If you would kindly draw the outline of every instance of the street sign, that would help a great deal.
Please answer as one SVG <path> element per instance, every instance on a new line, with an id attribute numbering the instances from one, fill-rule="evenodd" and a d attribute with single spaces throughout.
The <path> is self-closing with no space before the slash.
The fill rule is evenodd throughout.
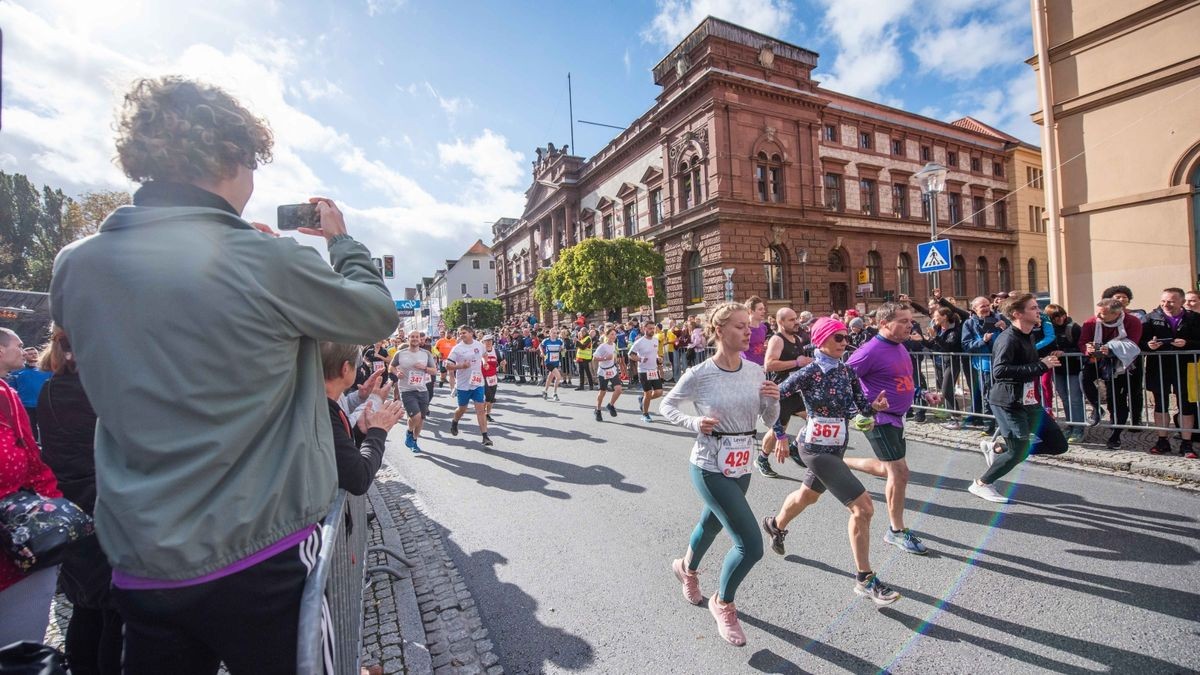
<path id="1" fill-rule="evenodd" d="M 724 289 L 725 299 L 726 302 L 733 302 L 734 298 L 734 290 L 732 278 L 734 273 L 736 272 L 736 268 L 725 268 L 722 270 L 725 277 Z"/>
<path id="2" fill-rule="evenodd" d="M 862 283 L 858 285 L 857 292 L 860 294 L 864 294 L 869 293 L 873 291 L 873 284 L 869 283 Z"/>
<path id="3" fill-rule="evenodd" d="M 858 284 L 867 284 L 869 281 L 869 270 L 865 268 L 858 271 Z"/>
<path id="4" fill-rule="evenodd" d="M 645 276 L 645 284 L 647 296 L 652 299 L 655 297 L 654 282 L 652 276 Z"/>
<path id="5" fill-rule="evenodd" d="M 413 310 L 420 309 L 421 305 L 420 300 L 395 300 L 395 305 L 397 310 Z"/>
<path id="6" fill-rule="evenodd" d="M 397 308 L 397 313 L 398 317 L 403 318 L 411 318 L 415 316 L 415 310 L 408 308 Z"/>
<path id="7" fill-rule="evenodd" d="M 950 240 L 946 239 L 940 239 L 918 244 L 919 273 L 930 273 L 948 270 L 952 267 L 951 262 L 952 258 Z"/>

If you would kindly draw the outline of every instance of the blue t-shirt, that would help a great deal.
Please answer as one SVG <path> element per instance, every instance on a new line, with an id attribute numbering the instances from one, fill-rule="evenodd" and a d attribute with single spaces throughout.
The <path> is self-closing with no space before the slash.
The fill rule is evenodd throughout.
<path id="1" fill-rule="evenodd" d="M 11 386 L 16 390 L 23 405 L 28 408 L 35 408 L 42 388 L 46 381 L 54 374 L 48 371 L 43 371 L 35 367 L 26 367 L 11 373 L 8 379 Z"/>
<path id="2" fill-rule="evenodd" d="M 560 355 L 563 348 L 563 343 L 561 339 L 555 338 L 542 341 L 541 348 L 546 357 L 547 364 L 558 364 L 560 360 Z"/>
<path id="3" fill-rule="evenodd" d="M 627 334 L 623 331 L 618 331 L 616 334 L 616 347 L 621 350 L 626 349 L 627 345 Z"/>

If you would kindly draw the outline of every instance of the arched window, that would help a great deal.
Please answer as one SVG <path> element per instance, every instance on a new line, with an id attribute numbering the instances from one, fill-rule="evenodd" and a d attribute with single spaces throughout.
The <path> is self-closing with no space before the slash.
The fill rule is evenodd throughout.
<path id="1" fill-rule="evenodd" d="M 758 201 L 780 203 L 784 202 L 783 163 L 781 155 L 777 153 L 768 156 L 767 152 L 760 152 L 756 155 L 754 172 L 755 180 L 755 189 Z"/>
<path id="2" fill-rule="evenodd" d="M 1036 293 L 1038 290 L 1038 268 L 1036 259 L 1030 258 L 1027 263 L 1028 291 Z"/>
<path id="3" fill-rule="evenodd" d="M 1010 266 L 1008 259 L 1003 257 L 998 260 L 999 286 L 998 291 L 1008 291 L 1012 289 L 1012 282 Z"/>
<path id="4" fill-rule="evenodd" d="M 990 294 L 989 274 L 989 265 L 986 257 L 980 256 L 977 260 L 976 268 L 977 284 L 977 294 L 984 296 Z"/>
<path id="5" fill-rule="evenodd" d="M 846 259 L 843 251 L 838 248 L 830 250 L 828 258 L 828 272 L 843 273 L 846 271 Z"/>
<path id="6" fill-rule="evenodd" d="M 876 297 L 882 295 L 882 259 L 878 252 L 874 251 L 868 251 L 866 258 L 866 264 L 868 275 L 868 283 L 872 284 L 872 289 L 869 295 Z"/>
<path id="7" fill-rule="evenodd" d="M 901 252 L 897 261 L 898 291 L 901 294 L 911 295 L 913 286 L 911 258 L 908 253 Z"/>
<path id="8" fill-rule="evenodd" d="M 785 298 L 784 279 L 784 256 L 780 248 L 776 246 L 770 246 L 764 252 L 764 273 L 767 284 L 767 300 L 781 300 Z"/>
<path id="9" fill-rule="evenodd" d="M 954 295 L 959 299 L 963 299 L 967 296 L 966 283 L 966 279 L 965 260 L 962 255 L 954 256 L 952 273 L 953 291 Z"/>
<path id="10" fill-rule="evenodd" d="M 696 304 L 703 303 L 704 299 L 702 257 L 698 251 L 692 251 L 688 258 L 686 269 L 686 291 L 688 299 L 688 304 Z"/>

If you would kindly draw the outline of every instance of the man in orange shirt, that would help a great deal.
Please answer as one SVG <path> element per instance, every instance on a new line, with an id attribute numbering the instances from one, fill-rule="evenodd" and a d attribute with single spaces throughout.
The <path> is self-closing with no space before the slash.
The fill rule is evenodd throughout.
<path id="1" fill-rule="evenodd" d="M 435 344 L 435 348 L 439 358 L 439 368 L 441 375 L 440 385 L 444 386 L 446 384 L 447 372 L 445 362 L 451 352 L 458 342 L 451 335 L 447 334 L 438 339 Z M 450 386 L 453 388 L 455 384 L 455 373 L 450 371 Z"/>

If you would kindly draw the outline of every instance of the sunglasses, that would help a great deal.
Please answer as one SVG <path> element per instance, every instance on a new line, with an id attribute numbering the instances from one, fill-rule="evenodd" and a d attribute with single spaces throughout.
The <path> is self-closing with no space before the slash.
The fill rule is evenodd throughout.
<path id="1" fill-rule="evenodd" d="M 843 333 L 836 333 L 832 337 L 836 343 L 843 343 L 847 342 L 849 338 L 847 334 Z"/>

